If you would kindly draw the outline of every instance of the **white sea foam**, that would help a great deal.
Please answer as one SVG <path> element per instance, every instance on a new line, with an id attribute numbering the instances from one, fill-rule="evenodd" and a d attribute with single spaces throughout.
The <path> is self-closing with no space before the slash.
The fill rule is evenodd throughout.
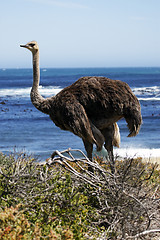
<path id="1" fill-rule="evenodd" d="M 49 96 L 47 97 L 55 95 L 61 91 L 63 89 L 58 86 L 56 87 L 55 85 L 54 87 L 50 86 L 45 87 L 41 86 L 40 85 L 39 90 L 40 94 L 46 97 Z"/>
<path id="2" fill-rule="evenodd" d="M 30 94 L 31 88 L 12 88 L 10 89 L 0 89 L 0 97 L 9 97 L 7 96 L 14 97 L 19 97 L 23 98 L 30 97 Z M 39 89 L 40 94 L 46 97 L 51 97 L 49 96 L 55 95 L 63 89 L 57 86 L 54 87 L 50 86 L 44 87 L 40 86 Z"/>
<path id="3" fill-rule="evenodd" d="M 123 149 L 119 148 L 121 149 L 114 149 L 114 154 L 115 154 L 121 157 L 140 157 L 145 158 L 160 157 L 160 148 L 158 149 L 156 149 L 152 148 L 154 149 L 138 148 L 121 148 Z"/>
<path id="4" fill-rule="evenodd" d="M 158 86 L 153 86 L 151 87 L 147 87 L 133 88 L 132 90 L 136 96 L 137 96 L 139 100 L 144 101 L 160 101 L 160 87 Z"/>
<path id="5" fill-rule="evenodd" d="M 138 98 L 138 100 L 143 101 L 160 101 L 160 97 L 154 97 L 146 98 L 148 97 L 144 98 L 140 98 L 142 97 Z"/>
<path id="6" fill-rule="evenodd" d="M 114 151 L 114 155 L 119 157 L 126 158 L 135 158 L 139 157 L 147 159 L 154 158 L 160 158 L 160 148 L 158 149 L 154 149 L 138 148 L 118 148 L 120 149 L 115 148 Z M 95 154 L 102 157 L 107 157 L 108 155 L 108 154 L 105 148 L 103 147 L 101 151 L 99 152 L 98 153 L 95 149 L 94 154 Z"/>
<path id="7" fill-rule="evenodd" d="M 132 88 L 132 90 L 134 93 L 134 94 L 138 96 L 139 95 L 153 95 L 153 94 L 157 96 L 157 94 L 160 95 L 160 87 L 158 86 L 154 86 L 150 87 L 144 87 L 136 88 Z"/>

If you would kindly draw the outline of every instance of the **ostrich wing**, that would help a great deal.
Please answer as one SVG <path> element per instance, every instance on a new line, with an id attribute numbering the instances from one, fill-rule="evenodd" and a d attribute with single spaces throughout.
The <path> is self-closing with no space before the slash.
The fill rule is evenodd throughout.
<path id="1" fill-rule="evenodd" d="M 53 114 L 49 114 L 52 120 L 56 125 L 57 126 L 64 130 L 66 130 L 70 131 L 84 140 L 85 140 L 91 143 L 95 143 L 99 149 L 100 148 L 101 148 L 104 142 L 104 138 L 100 131 L 97 129 L 89 119 L 83 106 L 82 106 L 75 98 L 73 102 L 71 99 L 64 99 L 67 101 L 61 101 L 60 102 L 58 98 L 56 102 L 58 104 L 55 104 Z"/>

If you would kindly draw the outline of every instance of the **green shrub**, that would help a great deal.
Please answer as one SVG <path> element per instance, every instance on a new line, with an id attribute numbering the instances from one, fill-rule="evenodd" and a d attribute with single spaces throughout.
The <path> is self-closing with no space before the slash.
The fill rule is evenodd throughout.
<path id="1" fill-rule="evenodd" d="M 0 239 L 29 239 L 70 240 L 96 239 L 100 236 L 104 236 L 105 238 L 114 240 L 126 233 L 133 234 L 137 233 L 130 228 L 129 222 L 136 229 L 143 230 L 148 221 L 147 210 L 151 211 L 154 206 L 157 210 L 157 205 L 153 205 L 152 197 L 158 198 L 160 194 L 159 186 L 160 182 L 159 177 L 160 172 L 157 168 L 152 172 L 152 166 L 144 163 L 139 159 L 120 161 L 115 164 L 116 171 L 115 176 L 106 175 L 106 184 L 102 184 L 100 190 L 93 186 L 78 178 L 72 174 L 67 172 L 61 167 L 56 166 L 50 167 L 46 165 L 39 165 L 34 158 L 23 153 L 13 154 L 7 156 L 0 153 Z M 97 171 L 97 181 L 103 179 L 104 175 Z M 104 168 L 109 172 L 109 165 L 102 164 Z M 125 188 L 126 194 L 121 190 Z M 101 159 L 96 158 L 99 163 Z M 118 224 L 114 224 L 115 219 Z M 120 219 L 116 219 L 118 215 Z"/>

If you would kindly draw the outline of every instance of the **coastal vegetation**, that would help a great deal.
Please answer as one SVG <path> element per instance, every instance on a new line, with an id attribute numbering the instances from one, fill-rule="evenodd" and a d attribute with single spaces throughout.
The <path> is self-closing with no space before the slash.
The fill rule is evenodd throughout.
<path id="1" fill-rule="evenodd" d="M 111 173 L 109 165 L 97 156 L 94 160 L 94 173 L 90 173 L 87 169 L 87 165 L 85 161 L 81 162 L 73 158 L 71 162 L 68 158 L 64 159 L 58 155 L 54 164 L 41 164 L 33 157 L 22 152 L 8 155 L 0 154 L 0 239 L 36 239 L 34 240 L 43 239 L 57 240 L 66 239 L 108 239 L 112 240 L 121 239 L 157 239 L 158 234 L 160 234 L 160 209 L 159 205 L 160 199 L 160 171 L 157 165 L 149 163 L 145 163 L 140 159 L 125 159 L 116 161 L 114 174 Z"/>

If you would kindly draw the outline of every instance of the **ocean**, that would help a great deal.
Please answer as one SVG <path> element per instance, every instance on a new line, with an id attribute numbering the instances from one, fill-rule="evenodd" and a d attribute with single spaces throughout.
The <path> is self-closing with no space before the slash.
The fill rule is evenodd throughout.
<path id="1" fill-rule="evenodd" d="M 30 92 L 32 84 L 32 69 L 0 69 L 0 151 L 6 154 L 15 151 L 24 151 L 28 153 L 37 156 L 40 161 L 44 161 L 45 159 L 49 158 L 53 151 L 57 150 L 61 151 L 69 148 L 76 149 L 80 149 L 85 152 L 82 140 L 78 137 L 67 131 L 63 131 L 56 127 L 49 117 L 36 109 L 32 104 L 30 98 Z M 140 132 L 136 137 L 130 138 L 126 138 L 129 132 L 125 120 L 120 120 L 118 123 L 120 129 L 121 139 L 120 149 L 114 149 L 114 153 L 124 157 L 140 156 L 145 157 L 160 157 L 160 68 L 71 68 L 61 69 L 48 68 L 44 69 L 41 69 L 40 92 L 44 97 L 49 97 L 56 94 L 65 87 L 70 85 L 82 76 L 104 76 L 113 79 L 121 80 L 128 83 L 134 93 L 138 98 L 141 104 L 141 107 L 143 122 Z"/>

